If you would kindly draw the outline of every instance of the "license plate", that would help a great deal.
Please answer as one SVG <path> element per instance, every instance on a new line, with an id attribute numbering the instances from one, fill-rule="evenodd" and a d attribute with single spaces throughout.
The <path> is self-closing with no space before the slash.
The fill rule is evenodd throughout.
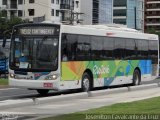
<path id="1" fill-rule="evenodd" d="M 43 86 L 45 88 L 52 88 L 53 87 L 53 83 L 44 83 Z"/>

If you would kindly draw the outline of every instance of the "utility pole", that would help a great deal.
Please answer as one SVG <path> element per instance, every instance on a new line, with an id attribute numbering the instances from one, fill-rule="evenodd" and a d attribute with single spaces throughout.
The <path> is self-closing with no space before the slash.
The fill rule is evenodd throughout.
<path id="1" fill-rule="evenodd" d="M 80 19 L 79 20 L 79 16 L 85 13 L 75 12 L 74 11 L 74 4 L 73 6 L 74 3 L 72 1 L 71 5 L 70 9 L 71 7 L 70 12 L 69 24 L 73 25 L 74 23 L 74 22 L 79 23 L 84 20 Z"/>
<path id="2" fill-rule="evenodd" d="M 136 12 L 136 7 L 134 7 L 135 19 L 135 29 L 137 29 L 137 12 L 136 14 L 137 10 Z"/>
<path id="3" fill-rule="evenodd" d="M 84 20 L 80 19 L 79 20 L 79 16 L 85 13 L 72 12 L 74 11 L 72 9 L 71 11 L 70 24 L 73 25 L 75 23 L 73 22 L 79 23 Z"/>

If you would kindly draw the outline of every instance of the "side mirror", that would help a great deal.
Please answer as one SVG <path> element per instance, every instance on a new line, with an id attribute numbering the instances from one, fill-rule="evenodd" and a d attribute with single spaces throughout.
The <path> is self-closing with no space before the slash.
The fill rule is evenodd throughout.
<path id="1" fill-rule="evenodd" d="M 3 41 L 2 47 L 5 47 L 6 43 L 6 36 L 5 38 L 4 36 Z"/>

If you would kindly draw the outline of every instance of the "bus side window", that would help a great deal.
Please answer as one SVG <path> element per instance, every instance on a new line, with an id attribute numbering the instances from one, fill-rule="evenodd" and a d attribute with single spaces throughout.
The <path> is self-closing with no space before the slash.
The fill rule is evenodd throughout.
<path id="1" fill-rule="evenodd" d="M 66 34 L 62 34 L 62 40 L 61 53 L 61 60 L 63 61 L 67 61 L 68 60 L 67 55 L 67 35 Z"/>
<path id="2" fill-rule="evenodd" d="M 124 59 L 125 57 L 125 39 L 117 38 L 119 39 L 115 38 L 115 42 L 114 51 L 115 59 L 119 59 L 117 60 L 121 59 Z"/>
<path id="3" fill-rule="evenodd" d="M 62 52 L 62 61 L 68 61 L 67 50 L 65 47 Z"/>
<path id="4" fill-rule="evenodd" d="M 62 41 L 61 45 L 62 43 L 61 50 L 61 58 L 63 62 L 63 54 L 66 54 L 67 58 L 67 60 L 72 61 L 76 60 L 77 59 L 76 56 L 77 40 L 77 36 L 79 35 L 69 34 L 62 34 Z"/>

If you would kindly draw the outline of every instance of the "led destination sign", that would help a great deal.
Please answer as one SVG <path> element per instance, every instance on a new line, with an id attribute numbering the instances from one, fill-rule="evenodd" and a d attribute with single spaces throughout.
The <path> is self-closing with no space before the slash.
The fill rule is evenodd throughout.
<path id="1" fill-rule="evenodd" d="M 19 28 L 19 33 L 25 35 L 54 35 L 56 31 L 54 31 L 58 29 L 52 28 L 21 28 L 20 30 Z M 57 32 L 58 32 L 58 31 L 57 30 Z"/>

